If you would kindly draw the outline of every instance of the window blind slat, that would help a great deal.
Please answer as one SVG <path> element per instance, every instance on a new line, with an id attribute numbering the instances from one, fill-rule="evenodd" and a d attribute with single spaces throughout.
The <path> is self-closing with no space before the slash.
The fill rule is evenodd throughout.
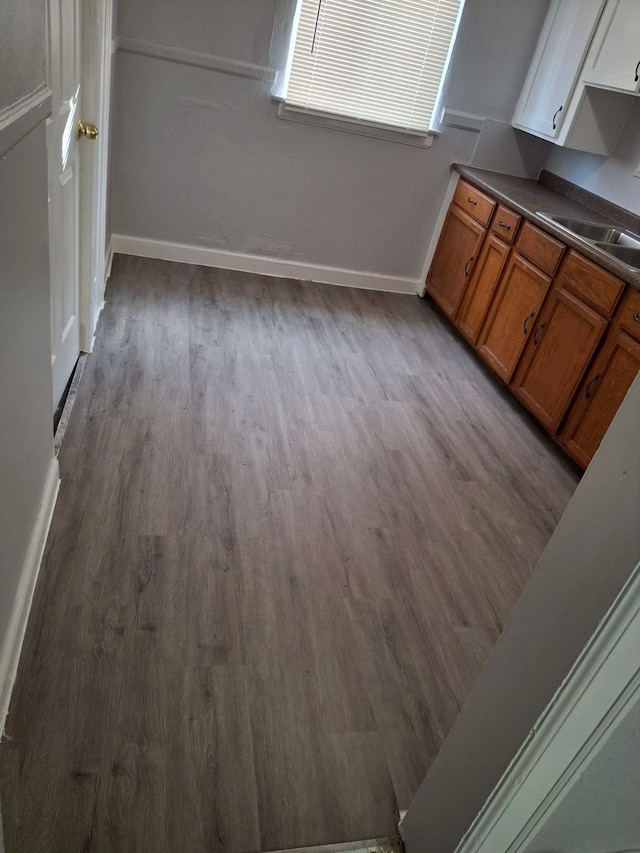
<path id="1" fill-rule="evenodd" d="M 332 113 L 355 119 L 387 124 L 414 131 L 427 132 L 430 127 L 462 0 L 299 0 L 298 24 L 293 38 L 285 100 L 293 106 Z"/>

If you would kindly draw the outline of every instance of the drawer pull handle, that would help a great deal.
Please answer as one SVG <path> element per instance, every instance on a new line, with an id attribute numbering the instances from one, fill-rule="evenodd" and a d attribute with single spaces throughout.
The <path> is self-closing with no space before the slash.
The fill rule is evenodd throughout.
<path id="1" fill-rule="evenodd" d="M 469 265 L 473 262 L 475 256 L 471 256 L 467 261 L 464 268 L 464 272 L 465 278 L 469 275 L 468 269 Z"/>
<path id="2" fill-rule="evenodd" d="M 545 328 L 547 324 L 546 325 L 546 322 L 540 325 L 536 330 L 535 334 L 534 335 L 534 345 L 538 345 L 538 339 L 540 334 Z"/>
<path id="3" fill-rule="evenodd" d="M 467 202 L 474 206 L 477 206 L 477 201 L 473 199 L 470 197 L 468 197 Z"/>
<path id="4" fill-rule="evenodd" d="M 634 321 L 639 324 L 640 324 L 640 314 L 639 316 L 638 312 L 634 312 L 633 317 Z"/>
<path id="5" fill-rule="evenodd" d="M 499 221 L 499 225 L 501 228 L 505 228 L 507 230 L 511 230 L 511 225 L 505 223 L 501 220 Z"/>
<path id="6" fill-rule="evenodd" d="M 552 125 L 554 130 L 557 129 L 557 123 L 556 119 L 563 109 L 563 106 L 560 106 L 556 112 L 554 114 L 552 121 Z"/>
<path id="7" fill-rule="evenodd" d="M 528 332 L 528 327 L 529 321 L 535 317 L 535 311 L 532 311 L 527 317 L 524 321 L 523 328 L 523 334 L 526 336 Z"/>
<path id="8" fill-rule="evenodd" d="M 635 73 L 635 82 L 638 82 L 640 78 L 639 74 L 640 68 L 640 61 L 639 61 L 636 66 Z"/>
<path id="9" fill-rule="evenodd" d="M 594 383 L 596 383 L 600 378 L 602 374 L 597 374 L 588 382 L 585 393 L 586 398 L 589 399 L 591 396 L 591 389 Z"/>

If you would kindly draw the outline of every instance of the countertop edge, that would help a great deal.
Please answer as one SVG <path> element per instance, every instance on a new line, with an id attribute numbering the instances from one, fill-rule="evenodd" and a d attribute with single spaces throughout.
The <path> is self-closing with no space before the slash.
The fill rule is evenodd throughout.
<path id="1" fill-rule="evenodd" d="M 485 171 L 455 163 L 451 167 L 464 178 L 478 188 L 485 191 L 514 211 L 520 214 L 544 231 L 575 250 L 607 271 L 634 287 L 640 290 L 640 272 L 634 273 L 611 256 L 575 235 L 539 216 L 537 211 L 523 204 L 513 197 L 499 189 L 496 185 L 499 181 L 507 179 L 511 176 Z M 560 199 L 567 198 L 559 193 L 541 185 L 532 179 L 518 178 L 523 181 L 530 181 L 533 190 L 535 185 L 548 192 L 553 192 Z M 585 214 L 584 218 L 598 220 L 598 214 L 584 207 Z M 495 174 L 495 182 L 490 178 Z M 570 202 L 575 206 L 577 202 Z"/>

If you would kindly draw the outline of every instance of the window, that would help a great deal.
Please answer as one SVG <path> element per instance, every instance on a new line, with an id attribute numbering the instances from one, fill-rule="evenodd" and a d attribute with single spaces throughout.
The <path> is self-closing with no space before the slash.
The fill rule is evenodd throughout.
<path id="1" fill-rule="evenodd" d="M 424 136 L 433 126 L 441 86 L 455 34 L 463 0 L 298 0 L 284 86 L 284 100 L 288 107 L 364 123 L 386 126 Z"/>

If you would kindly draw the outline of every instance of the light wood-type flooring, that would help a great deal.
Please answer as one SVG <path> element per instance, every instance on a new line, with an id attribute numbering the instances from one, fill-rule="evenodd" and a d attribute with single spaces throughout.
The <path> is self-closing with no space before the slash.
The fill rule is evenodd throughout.
<path id="1" fill-rule="evenodd" d="M 395 835 L 399 809 L 406 808 L 454 720 L 577 483 L 577 474 L 470 353 L 428 302 L 409 296 L 376 293 L 140 259 L 117 257 L 94 353 L 88 359 L 60 455 L 62 483 L 33 605 L 0 755 L 0 792 L 7 853 L 257 851 Z"/>

